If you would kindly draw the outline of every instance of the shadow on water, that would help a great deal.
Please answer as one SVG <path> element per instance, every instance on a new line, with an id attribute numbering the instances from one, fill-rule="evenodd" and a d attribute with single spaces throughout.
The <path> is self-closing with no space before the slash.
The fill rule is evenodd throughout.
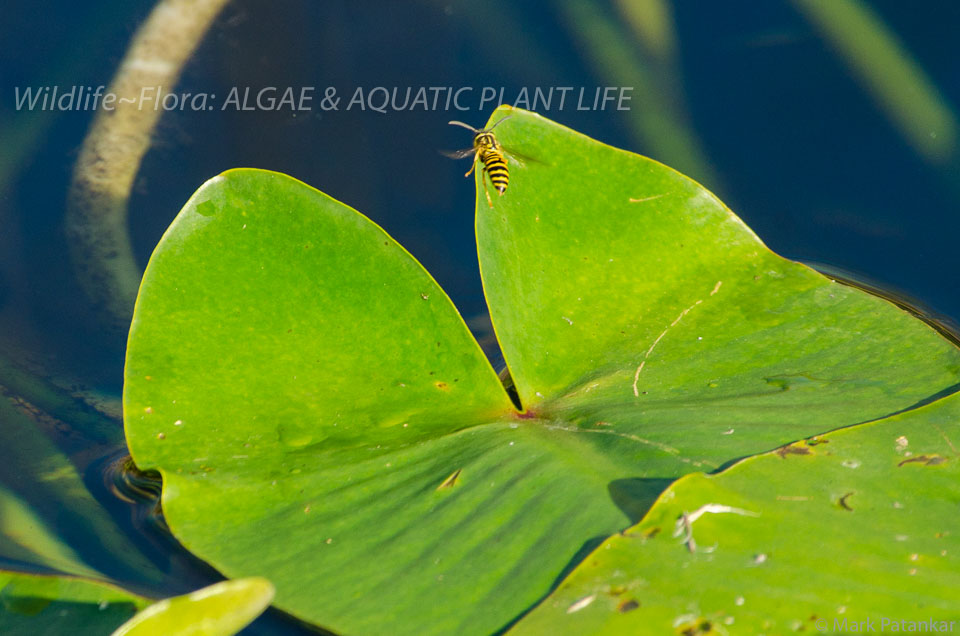
<path id="1" fill-rule="evenodd" d="M 631 526 L 639 522 L 666 488 L 676 480 L 668 478 L 628 478 L 611 481 L 608 485 L 608 492 L 613 502 L 626 516 L 628 520 L 624 527 Z M 495 632 L 496 635 L 504 634 L 549 597 L 578 566 L 610 536 L 608 535 L 598 535 L 584 542 L 554 579 L 549 588 L 540 598 Z"/>
<path id="2" fill-rule="evenodd" d="M 125 532 L 137 539 L 137 546 L 148 560 L 165 574 L 161 586 L 153 586 L 147 591 L 152 597 L 179 595 L 222 580 L 220 573 L 184 549 L 170 532 L 164 520 L 160 506 L 161 481 L 159 473 L 139 471 L 124 448 L 90 465 L 84 475 L 84 483 L 96 500 L 104 506 L 114 522 Z"/>

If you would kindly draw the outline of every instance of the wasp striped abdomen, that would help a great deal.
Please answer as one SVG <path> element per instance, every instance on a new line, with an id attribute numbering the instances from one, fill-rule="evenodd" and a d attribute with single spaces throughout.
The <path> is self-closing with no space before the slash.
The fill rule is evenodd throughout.
<path id="1" fill-rule="evenodd" d="M 494 148 L 489 147 L 480 151 L 479 156 L 486 172 L 489 176 L 492 184 L 499 194 L 503 195 L 509 184 L 509 172 L 506 160 L 502 153 L 498 150 Z"/>

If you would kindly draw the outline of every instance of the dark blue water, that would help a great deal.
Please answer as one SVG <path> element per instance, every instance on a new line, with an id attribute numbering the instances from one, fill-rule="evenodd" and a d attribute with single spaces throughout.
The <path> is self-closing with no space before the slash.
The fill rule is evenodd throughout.
<path id="1" fill-rule="evenodd" d="M 703 152 L 707 171 L 690 173 L 713 189 L 779 254 L 847 272 L 910 299 L 947 320 L 960 320 L 960 152 L 933 163 L 915 150 L 863 83 L 790 2 L 678 2 L 672 5 L 677 45 L 674 68 L 646 85 L 631 66 L 600 66 L 579 21 L 562 2 L 296 1 L 237 0 L 228 6 L 189 64 L 175 90 L 217 95 L 214 111 L 167 113 L 155 133 L 156 142 L 142 164 L 130 205 L 132 243 L 141 266 L 179 208 L 203 181 L 230 167 L 251 166 L 287 172 L 360 210 L 385 228 L 426 265 L 468 319 L 485 313 L 473 235 L 474 180 L 462 178 L 467 165 L 450 161 L 436 151 L 469 145 L 469 134 L 445 123 L 455 118 L 480 127 L 493 107 L 476 104 L 482 87 L 502 87 L 509 102 L 524 88 L 632 86 L 631 112 L 552 109 L 545 115 L 598 139 L 685 168 L 682 162 L 634 128 L 631 117 L 660 100 L 675 104 Z M 75 282 L 62 224 L 71 168 L 91 120 L 91 112 L 15 112 L 14 89 L 19 86 L 108 84 L 132 34 L 154 3 L 141 0 L 120 3 L 8 2 L 0 32 L 0 196 L 0 343 L 5 354 L 53 376 L 69 376 L 82 388 L 119 394 L 124 340 L 98 326 Z M 905 3 L 887 0 L 869 3 L 930 80 L 952 113 L 960 103 L 959 4 L 951 2 Z M 473 87 L 468 112 L 420 109 L 381 113 L 344 106 L 356 90 L 382 87 Z M 312 112 L 219 110 L 232 87 L 316 87 Z M 616 49 L 627 59 L 643 59 L 642 49 L 611 2 L 580 3 L 630 45 Z M 319 107 L 324 87 L 335 87 L 342 108 L 326 112 Z"/>

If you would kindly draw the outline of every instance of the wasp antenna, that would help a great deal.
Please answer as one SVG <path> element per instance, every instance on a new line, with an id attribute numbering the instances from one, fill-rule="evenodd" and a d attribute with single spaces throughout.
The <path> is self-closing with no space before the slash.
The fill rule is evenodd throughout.
<path id="1" fill-rule="evenodd" d="M 465 123 L 458 121 L 454 120 L 448 122 L 449 125 L 453 125 L 462 127 L 467 129 L 473 132 L 479 132 L 479 130 Z"/>
<path id="2" fill-rule="evenodd" d="M 508 115 L 507 115 L 499 120 L 492 126 L 488 129 L 486 130 L 492 130 L 495 128 L 504 121 L 512 117 L 513 115 L 512 114 Z"/>

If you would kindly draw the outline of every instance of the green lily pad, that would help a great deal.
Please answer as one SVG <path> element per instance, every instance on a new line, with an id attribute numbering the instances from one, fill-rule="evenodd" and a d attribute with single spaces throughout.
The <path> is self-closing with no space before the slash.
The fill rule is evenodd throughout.
<path id="1" fill-rule="evenodd" d="M 640 524 L 606 541 L 577 568 L 558 590 L 510 632 L 518 634 L 668 634 L 825 632 L 829 633 L 946 631 L 960 619 L 960 534 L 956 532 L 960 487 L 960 396 L 954 395 L 933 404 L 889 419 L 839 431 L 746 460 L 719 475 L 689 474 L 667 489 Z"/>
<path id="2" fill-rule="evenodd" d="M 231 636 L 249 624 L 269 606 L 274 594 L 274 589 L 270 582 L 261 578 L 248 578 L 217 583 L 188 594 L 160 601 L 144 609 L 114 632 L 113 636 Z"/>
<path id="3" fill-rule="evenodd" d="M 276 606 L 311 622 L 346 633 L 489 633 L 509 625 L 537 602 L 601 540 L 639 520 L 671 480 L 805 437 L 916 407 L 960 382 L 960 352 L 926 325 L 893 306 L 774 255 L 713 196 L 681 175 L 653 161 L 605 146 L 530 113 L 512 110 L 513 118 L 496 129 L 504 144 L 527 157 L 522 167 L 512 161 L 510 188 L 489 207 L 482 186 L 478 189 L 477 226 L 483 278 L 494 324 L 525 409 L 517 412 L 450 302 L 425 271 L 383 231 L 357 212 L 286 176 L 254 170 L 229 171 L 204 185 L 185 206 L 155 251 L 144 277 L 129 338 L 124 401 L 127 440 L 137 465 L 164 474 L 163 506 L 169 526 L 185 546 L 230 577 L 265 576 L 277 586 Z"/>
<path id="4" fill-rule="evenodd" d="M 832 281 L 801 264 L 786 260 L 769 251 L 749 228 L 710 193 L 691 180 L 654 161 L 604 145 L 530 112 L 502 108 L 490 120 L 511 116 L 495 130 L 504 145 L 531 159 L 512 169 L 511 187 L 492 210 L 478 195 L 477 230 L 481 269 L 493 323 L 523 404 L 536 412 L 589 426 L 606 421 L 600 429 L 640 435 L 654 444 L 684 449 L 684 456 L 709 468 L 736 456 L 761 452 L 786 441 L 885 416 L 958 388 L 958 350 L 928 327 L 890 303 Z"/>
<path id="5" fill-rule="evenodd" d="M 149 603 L 146 599 L 103 582 L 79 578 L 0 571 L 0 632 L 6 636 L 35 636 L 39 634 L 74 634 L 80 636 L 101 636 L 109 633 Z"/>

